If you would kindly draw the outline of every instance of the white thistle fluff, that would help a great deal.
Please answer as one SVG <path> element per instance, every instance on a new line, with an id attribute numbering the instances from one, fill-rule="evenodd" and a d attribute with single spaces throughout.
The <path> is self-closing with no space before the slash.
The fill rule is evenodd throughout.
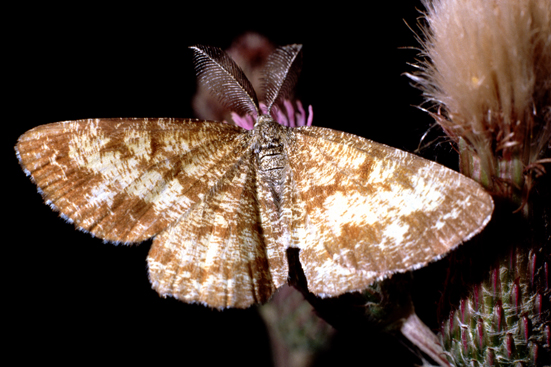
<path id="1" fill-rule="evenodd" d="M 491 177 L 500 177 L 505 157 L 518 156 L 518 161 L 507 163 L 516 164 L 521 169 L 541 160 L 549 149 L 548 145 L 551 134 L 551 0 L 421 0 L 427 10 L 424 18 L 427 24 L 423 28 L 425 39 L 421 41 L 425 58 L 421 63 L 419 72 L 411 76 L 423 91 L 428 102 L 434 105 L 434 116 L 455 142 L 465 143 L 479 161 L 480 169 Z"/>

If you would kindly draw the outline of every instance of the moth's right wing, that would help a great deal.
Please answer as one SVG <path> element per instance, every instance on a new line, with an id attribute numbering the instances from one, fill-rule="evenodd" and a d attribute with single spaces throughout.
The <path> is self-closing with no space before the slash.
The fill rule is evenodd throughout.
<path id="1" fill-rule="evenodd" d="M 288 153 L 291 178 L 286 188 L 284 202 L 291 209 L 292 246 L 300 248 L 299 256 L 311 292 L 321 296 L 334 296 L 363 289 L 375 280 L 400 272 L 418 268 L 440 258 L 458 245 L 480 232 L 490 219 L 494 208 L 491 196 L 476 182 L 443 166 L 406 152 L 353 135 L 329 129 L 308 126 L 289 130 L 294 138 L 289 140 Z"/>

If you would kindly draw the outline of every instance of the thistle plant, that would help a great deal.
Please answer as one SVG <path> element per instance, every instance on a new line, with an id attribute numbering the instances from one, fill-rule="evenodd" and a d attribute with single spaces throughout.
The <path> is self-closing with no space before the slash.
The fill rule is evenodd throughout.
<path id="1" fill-rule="evenodd" d="M 426 108 L 455 145 L 459 153 L 461 172 L 482 184 L 493 196 L 497 204 L 493 222 L 476 244 L 456 252 L 442 301 L 445 321 L 440 336 L 449 361 L 454 365 L 527 366 L 549 364 L 550 332 L 551 323 L 550 310 L 549 266 L 551 241 L 551 182 L 549 175 L 551 155 L 551 3 L 547 0 L 422 0 L 426 10 L 423 25 L 422 53 L 418 72 L 410 76 L 422 90 L 427 102 Z"/>

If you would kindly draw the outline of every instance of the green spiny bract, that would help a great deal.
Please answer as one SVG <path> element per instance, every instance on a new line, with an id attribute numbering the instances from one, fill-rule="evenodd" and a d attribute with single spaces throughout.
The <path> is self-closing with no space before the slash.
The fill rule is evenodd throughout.
<path id="1" fill-rule="evenodd" d="M 443 347 L 448 353 L 450 361 L 459 366 L 469 365 L 500 366 L 528 366 L 541 365 L 549 356 L 550 313 L 549 309 L 551 293 L 548 282 L 549 259 L 543 248 L 527 250 L 521 246 L 510 249 L 508 256 L 504 256 L 499 260 L 499 264 L 490 270 L 486 277 L 481 283 L 473 285 L 468 296 L 460 300 L 459 306 L 451 312 L 448 319 L 443 323 L 441 338 Z"/>

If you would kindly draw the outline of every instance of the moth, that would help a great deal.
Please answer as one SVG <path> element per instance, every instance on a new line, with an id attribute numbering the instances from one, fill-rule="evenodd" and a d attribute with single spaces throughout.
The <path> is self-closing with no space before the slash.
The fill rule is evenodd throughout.
<path id="1" fill-rule="evenodd" d="M 129 244 L 154 238 L 147 260 L 150 282 L 160 296 L 171 296 L 185 302 L 200 303 L 215 308 L 236 307 L 243 308 L 266 301 L 288 278 L 287 248 L 297 248 L 309 291 L 321 297 L 330 297 L 363 289 L 375 280 L 420 267 L 441 257 L 482 230 L 490 219 L 493 209 L 493 200 L 476 182 L 438 164 L 394 148 L 343 132 L 312 126 L 289 128 L 275 121 L 273 112 L 294 87 L 302 63 L 301 44 L 277 48 L 267 62 L 264 89 L 265 114 L 260 107 L 256 93 L 242 71 L 224 51 L 210 46 L 192 46 L 198 76 L 233 112 L 254 117 L 256 122 L 252 131 L 226 123 L 177 118 L 121 118 L 66 121 L 39 126 L 20 136 L 15 148 L 22 167 L 37 185 L 47 204 L 78 228 L 106 241 Z"/>

